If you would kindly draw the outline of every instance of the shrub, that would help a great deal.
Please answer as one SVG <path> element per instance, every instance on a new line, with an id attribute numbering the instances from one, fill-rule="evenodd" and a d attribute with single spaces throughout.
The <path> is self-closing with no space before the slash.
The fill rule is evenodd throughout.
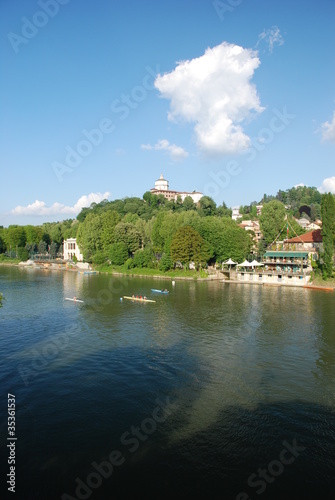
<path id="1" fill-rule="evenodd" d="M 135 267 L 134 263 L 132 258 L 128 258 L 126 262 L 125 263 L 125 269 L 131 269 Z"/>
<path id="2" fill-rule="evenodd" d="M 92 260 L 95 265 L 100 265 L 106 263 L 107 259 L 106 253 L 102 251 L 98 251 L 93 255 Z"/>
<path id="3" fill-rule="evenodd" d="M 146 248 L 142 250 L 137 250 L 134 255 L 133 262 L 134 266 L 132 267 L 143 268 L 154 268 L 154 255 L 151 249 L 147 248 Z"/>

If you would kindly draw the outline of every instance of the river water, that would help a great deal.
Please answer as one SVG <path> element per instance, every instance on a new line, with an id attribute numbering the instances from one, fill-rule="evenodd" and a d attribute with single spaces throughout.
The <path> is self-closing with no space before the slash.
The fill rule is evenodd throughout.
<path id="1" fill-rule="evenodd" d="M 6 298 L 0 311 L 1 456 L 2 480 L 9 471 L 8 457 L 15 455 L 15 490 L 17 499 L 120 499 L 130 495 L 140 498 L 189 498 L 252 499 L 335 498 L 335 294 L 322 291 L 283 287 L 268 287 L 212 282 L 176 281 L 175 286 L 169 281 L 26 269 L 0 266 L 0 290 Z M 7 393 L 15 395 L 15 441 L 7 439 Z M 144 304 L 119 299 L 134 293 L 157 301 Z M 3 480 L 1 498 L 15 498 L 7 489 Z M 169 295 L 155 294 L 150 288 L 169 288 Z M 65 296 L 81 298 L 85 303 L 65 301 Z"/>

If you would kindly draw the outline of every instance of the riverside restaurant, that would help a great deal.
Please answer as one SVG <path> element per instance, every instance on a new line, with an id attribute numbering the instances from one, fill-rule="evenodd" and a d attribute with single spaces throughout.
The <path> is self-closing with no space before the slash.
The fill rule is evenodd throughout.
<path id="1" fill-rule="evenodd" d="M 262 262 L 257 266 L 241 266 L 236 272 L 236 279 L 241 281 L 248 282 L 275 284 L 288 284 L 302 286 L 307 284 L 310 280 L 310 274 L 312 269 L 309 262 L 309 256 L 308 251 L 266 251 Z"/>

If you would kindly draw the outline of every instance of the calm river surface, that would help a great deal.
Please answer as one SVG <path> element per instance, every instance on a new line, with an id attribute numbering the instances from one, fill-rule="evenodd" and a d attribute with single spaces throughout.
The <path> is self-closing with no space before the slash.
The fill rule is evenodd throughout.
<path id="1" fill-rule="evenodd" d="M 0 267 L 0 291 L 7 297 L 0 312 L 1 456 L 2 487 L 1 498 L 54 500 L 125 498 L 130 495 L 139 498 L 185 498 L 252 499 L 335 498 L 335 294 L 296 288 L 177 281 L 174 287 L 170 281 Z M 16 403 L 15 496 L 8 492 L 4 479 L 9 470 L 10 450 L 7 429 L 7 393 L 14 394 Z M 119 298 L 134 293 L 155 299 L 156 303 L 133 303 Z M 170 295 L 154 294 L 150 288 L 170 289 Z M 83 304 L 63 300 L 74 296 L 84 300 Z"/>

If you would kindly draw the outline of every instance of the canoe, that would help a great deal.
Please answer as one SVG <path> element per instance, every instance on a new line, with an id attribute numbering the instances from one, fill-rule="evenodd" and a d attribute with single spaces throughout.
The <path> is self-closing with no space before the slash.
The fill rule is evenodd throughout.
<path id="1" fill-rule="evenodd" d="M 65 300 L 76 302 L 83 303 L 85 302 L 79 299 L 69 298 L 65 298 Z"/>
<path id="2" fill-rule="evenodd" d="M 152 303 L 157 301 L 154 300 L 147 299 L 141 298 L 139 298 L 127 296 L 123 296 L 124 299 L 126 299 L 134 301 L 146 302 L 150 302 Z"/>
<path id="3" fill-rule="evenodd" d="M 164 294 L 168 294 L 169 292 L 168 290 L 164 291 L 166 290 L 156 289 L 151 289 L 152 292 L 155 292 Z"/>

